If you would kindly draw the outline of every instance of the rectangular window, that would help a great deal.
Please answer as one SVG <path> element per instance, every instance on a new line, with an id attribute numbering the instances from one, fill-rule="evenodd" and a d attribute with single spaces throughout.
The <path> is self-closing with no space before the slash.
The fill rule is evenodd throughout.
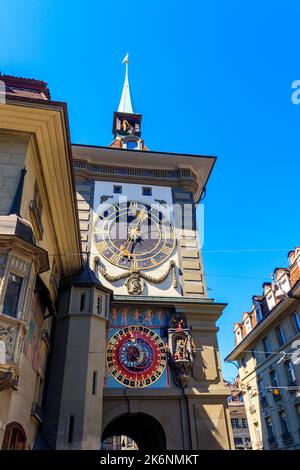
<path id="1" fill-rule="evenodd" d="M 92 392 L 93 395 L 95 396 L 97 392 L 97 371 L 94 371 L 93 374 Z"/>
<path id="2" fill-rule="evenodd" d="M 278 380 L 277 375 L 274 369 L 270 372 L 270 376 L 271 382 L 272 387 L 278 387 Z"/>
<path id="3" fill-rule="evenodd" d="M 240 446 L 242 446 L 243 443 L 242 438 L 239 438 L 235 437 L 234 440 L 235 447 Z"/>
<path id="4" fill-rule="evenodd" d="M 152 188 L 150 187 L 142 187 L 142 195 L 147 196 L 152 196 Z"/>
<path id="5" fill-rule="evenodd" d="M 261 400 L 265 399 L 266 396 L 264 384 L 262 380 L 261 379 L 258 383 L 258 387 L 259 397 Z"/>
<path id="6" fill-rule="evenodd" d="M 251 350 L 251 357 L 256 360 L 256 353 L 255 348 Z"/>
<path id="7" fill-rule="evenodd" d="M 100 296 L 98 296 L 97 301 L 97 314 L 100 315 L 101 315 L 102 311 L 102 297 Z"/>
<path id="8" fill-rule="evenodd" d="M 295 409 L 299 425 L 300 427 L 300 403 L 298 403 L 297 405 L 296 403 Z"/>
<path id="9" fill-rule="evenodd" d="M 238 418 L 231 418 L 231 424 L 233 429 L 237 429 L 241 427 L 240 426 Z"/>
<path id="10" fill-rule="evenodd" d="M 283 330 L 280 324 L 275 328 L 278 344 L 279 342 L 279 346 L 281 346 L 285 344 L 285 338 Z"/>
<path id="11" fill-rule="evenodd" d="M 247 363 L 246 358 L 244 355 L 241 359 L 242 366 L 245 368 L 247 367 Z"/>
<path id="12" fill-rule="evenodd" d="M 122 186 L 120 185 L 114 185 L 113 188 L 113 193 L 116 194 L 122 194 Z"/>
<path id="13" fill-rule="evenodd" d="M 80 311 L 84 311 L 85 307 L 85 301 L 86 297 L 85 293 L 84 293 L 80 295 Z"/>
<path id="14" fill-rule="evenodd" d="M 287 419 L 285 411 L 281 411 L 279 412 L 280 422 L 283 434 L 287 434 L 289 433 L 289 429 L 287 421 Z"/>
<path id="15" fill-rule="evenodd" d="M 34 190 L 34 194 L 33 199 L 35 202 L 37 209 L 39 213 L 40 219 L 42 216 L 43 206 L 42 201 L 39 190 L 37 182 L 35 182 Z"/>
<path id="16" fill-rule="evenodd" d="M 246 418 L 242 418 L 242 428 L 248 428 L 247 418 L 246 420 Z"/>
<path id="17" fill-rule="evenodd" d="M 276 440 L 275 439 L 275 436 L 272 422 L 270 417 L 266 417 L 268 418 L 265 418 L 265 422 L 267 430 L 268 436 L 268 438 L 272 441 Z"/>
<path id="18" fill-rule="evenodd" d="M 298 312 L 297 312 L 293 314 L 293 319 L 295 330 L 297 333 L 300 332 L 300 313 Z"/>
<path id="19" fill-rule="evenodd" d="M 17 318 L 17 311 L 22 284 L 23 278 L 12 273 L 10 273 L 8 279 L 4 300 L 3 307 L 3 314 Z"/>
<path id="20" fill-rule="evenodd" d="M 68 435 L 68 443 L 73 443 L 74 427 L 75 420 L 75 416 L 73 415 L 72 414 L 69 418 Z"/>
<path id="21" fill-rule="evenodd" d="M 296 383 L 296 378 L 292 362 L 290 360 L 285 362 L 285 367 L 286 373 L 288 380 L 288 385 L 292 385 Z"/>
<path id="22" fill-rule="evenodd" d="M 263 349 L 265 353 L 266 357 L 268 357 L 270 353 L 270 351 L 269 340 L 267 336 L 262 339 L 263 347 Z"/>
<path id="23" fill-rule="evenodd" d="M 37 182 L 35 182 L 34 189 L 33 199 L 30 201 L 29 208 L 31 216 L 32 221 L 36 235 L 37 239 L 40 240 L 43 238 L 43 231 L 44 233 L 42 222 L 42 216 L 43 208 L 42 199 L 40 195 L 39 188 Z"/>

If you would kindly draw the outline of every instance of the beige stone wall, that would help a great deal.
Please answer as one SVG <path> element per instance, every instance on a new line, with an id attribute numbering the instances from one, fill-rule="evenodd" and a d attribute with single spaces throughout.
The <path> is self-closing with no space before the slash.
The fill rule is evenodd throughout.
<path id="1" fill-rule="evenodd" d="M 42 218 L 42 223 L 44 231 L 42 240 L 37 240 L 37 245 L 44 249 L 48 252 L 50 270 L 42 274 L 41 277 L 53 295 L 55 295 L 50 280 L 51 273 L 54 260 L 55 260 L 59 271 L 61 272 L 59 254 L 57 246 L 56 237 L 57 236 L 53 226 L 55 222 L 54 216 L 51 212 L 43 179 L 38 163 L 36 150 L 31 141 L 28 146 L 26 158 L 26 166 L 27 172 L 25 176 L 21 210 L 21 214 L 24 219 L 31 221 L 31 216 L 29 208 L 34 195 L 34 188 L 35 182 L 37 182 L 43 205 Z M 59 235 L 59 227 L 56 227 L 58 232 Z"/>
<path id="2" fill-rule="evenodd" d="M 11 135 L 1 132 L 0 135 L 0 215 L 7 215 L 11 208 L 13 200 L 20 177 L 22 168 L 23 168 L 26 156 L 28 141 L 28 137 L 17 135 Z"/>
<path id="3" fill-rule="evenodd" d="M 34 185 L 37 180 L 43 203 L 42 223 L 44 231 L 42 240 L 38 240 L 37 245 L 48 251 L 49 257 L 50 270 L 40 275 L 56 301 L 56 292 L 51 281 L 51 271 L 55 258 L 59 270 L 60 266 L 57 254 L 56 235 L 52 225 L 52 215 L 49 208 L 46 191 L 33 142 L 26 138 L 13 135 L 6 136 L 0 135 L 0 160 L 8 162 L 5 164 L 0 162 L 0 195 L 1 199 L 0 214 L 6 213 L 10 208 L 18 183 L 21 169 L 26 166 L 27 172 L 25 176 L 21 209 L 21 214 L 24 219 L 31 221 L 29 206 L 34 194 Z M 26 448 L 32 448 L 38 429 L 38 424 L 31 416 L 31 407 L 36 398 L 35 391 L 38 371 L 34 369 L 32 365 L 22 352 L 20 364 L 20 376 L 17 391 L 9 392 L 1 392 L 0 407 L 0 447 L 1 449 L 6 424 L 15 421 L 19 422 L 24 428 L 27 438 Z M 37 315 L 41 315 L 42 328 L 46 328 L 50 333 L 51 320 L 42 321 L 44 313 L 39 305 L 36 305 Z M 30 311 L 26 312 L 27 328 L 31 328 L 29 322 L 33 314 L 31 304 Z M 39 371 L 43 377 L 46 365 L 44 362 L 43 369 Z M 40 346 L 41 352 L 44 346 L 41 341 Z"/>

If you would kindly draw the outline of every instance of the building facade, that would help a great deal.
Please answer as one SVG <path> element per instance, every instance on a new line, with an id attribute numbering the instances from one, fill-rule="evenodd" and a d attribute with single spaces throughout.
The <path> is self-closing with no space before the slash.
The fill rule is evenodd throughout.
<path id="1" fill-rule="evenodd" d="M 48 166 L 39 170 L 36 185 L 34 169 L 42 162 L 26 160 L 28 188 L 24 179 L 20 217 L 30 225 L 34 235 L 33 248 L 46 259 L 38 265 L 39 255 L 32 256 L 36 263 L 30 286 L 34 293 L 37 288 L 36 276 L 43 281 L 42 287 L 48 291 L 48 303 L 40 317 L 52 323 L 41 325 L 51 339 L 46 345 L 50 360 L 45 356 L 41 374 L 45 383 L 45 391 L 36 391 L 20 403 L 25 417 L 21 424 L 26 435 L 31 425 L 29 447 L 57 449 L 97 449 L 121 441 L 144 450 L 187 449 L 231 449 L 233 445 L 227 401 L 228 391 L 223 383 L 217 337 L 216 323 L 225 306 L 208 298 L 195 212 L 215 162 L 215 157 L 164 153 L 149 151 L 142 138 L 142 115 L 134 112 L 131 100 L 126 59 L 126 74 L 120 105 L 113 117 L 113 143 L 108 147 L 69 144 L 65 105 L 50 100 L 49 92 L 43 89 L 43 96 L 22 97 L 16 106 L 21 115 L 27 106 L 33 108 L 32 120 L 39 152 L 53 152 L 46 160 Z M 23 313 L 15 314 L 12 299 L 2 312 L 3 321 L 12 322 L 12 317 L 24 318 L 24 338 L 30 329 L 29 310 L 37 308 L 29 297 Z M 4 437 L 2 447 L 9 447 L 9 420 L 19 421 L 17 407 L 14 416 L 8 418 L 4 415 L 10 404 L 3 404 Z M 11 400 L 21 396 L 22 367 L 17 363 L 13 371 L 20 374 L 19 384 L 2 392 Z M 36 425 L 30 410 L 36 395 L 43 414 Z M 13 283 L 8 292 L 19 293 L 18 280 L 10 280 L 7 269 L 2 271 L 4 281 Z M 47 134 L 37 120 L 46 121 L 47 113 L 52 120 Z M 14 205 L 11 200 L 4 211 L 4 217 L 8 217 Z M 34 85 L 23 82 L 22 93 Z M 15 123 L 13 130 L 19 137 L 21 130 Z M 19 343 L 22 358 L 27 349 Z M 24 386 L 28 390 L 27 375 L 24 371 Z M 5 104 L 2 109 L 4 113 L 10 111 Z M 20 163 L 19 171 L 24 170 L 24 162 Z M 74 196 L 74 179 L 75 174 L 76 202 Z M 52 292 L 54 278 L 57 289 Z M 35 193 L 43 192 L 41 200 Z M 48 204 L 53 205 L 47 213 Z"/>
<path id="2" fill-rule="evenodd" d="M 44 82 L 1 76 L 5 84 L 6 92 L 0 104 L 0 449 L 33 449 L 38 429 L 43 422 L 43 396 L 45 387 L 47 359 L 51 350 L 51 333 L 56 314 L 55 304 L 58 297 L 58 288 L 61 279 L 80 270 L 82 263 L 78 219 L 75 207 L 75 194 L 68 136 L 65 104 L 51 101 L 49 91 Z M 75 254 L 71 257 L 67 256 L 70 252 Z"/>
<path id="3" fill-rule="evenodd" d="M 244 398 L 252 443 L 254 449 L 299 449 L 300 445 L 300 369 L 299 364 L 300 328 L 300 246 L 289 252 L 289 268 L 278 268 L 274 271 L 272 282 L 263 284 L 263 296 L 254 296 L 251 311 L 243 313 L 242 322 L 234 324 L 235 342 L 235 347 L 226 360 L 237 360 L 239 365 L 240 385 Z"/>
<path id="4" fill-rule="evenodd" d="M 233 435 L 234 445 L 236 450 L 251 450 L 252 447 L 246 411 L 242 392 L 241 392 L 238 381 L 232 383 L 224 381 L 225 385 L 229 388 L 230 392 L 230 396 L 228 398 L 228 402 L 231 425 Z"/>

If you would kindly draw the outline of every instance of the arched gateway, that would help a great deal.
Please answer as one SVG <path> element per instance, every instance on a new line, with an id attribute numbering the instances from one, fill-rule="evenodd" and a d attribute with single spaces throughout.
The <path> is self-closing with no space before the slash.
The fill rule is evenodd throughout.
<path id="1" fill-rule="evenodd" d="M 107 441 L 110 437 L 117 436 L 127 436 L 133 440 L 137 444 L 138 450 L 145 451 L 159 450 L 162 451 L 166 450 L 166 438 L 165 433 L 160 423 L 153 417 L 144 413 L 127 413 L 119 416 L 111 421 L 105 428 L 102 437 L 102 442 Z"/>

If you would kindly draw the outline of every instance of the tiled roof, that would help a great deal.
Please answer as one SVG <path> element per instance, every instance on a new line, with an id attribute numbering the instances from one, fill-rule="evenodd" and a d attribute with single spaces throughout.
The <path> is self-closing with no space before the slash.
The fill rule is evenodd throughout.
<path id="1" fill-rule="evenodd" d="M 270 307 L 269 308 L 266 296 L 268 296 L 270 292 L 276 289 L 276 283 L 274 288 L 273 282 L 280 284 L 280 279 L 285 278 L 289 282 L 290 290 L 300 279 L 300 247 L 297 247 L 288 253 L 289 262 L 289 266 L 284 268 L 281 267 L 274 270 L 274 281 L 270 282 L 264 282 L 262 286 L 263 288 L 263 295 L 256 295 L 252 297 L 253 304 L 256 301 L 260 306 L 262 317 L 262 319 L 269 314 L 272 310 L 281 300 L 275 297 L 275 305 Z M 240 326 L 241 332 L 241 337 L 243 338 L 251 332 L 246 330 L 244 323 L 247 318 L 243 313 L 242 323 L 234 322 L 234 332 L 237 326 Z M 255 308 L 248 314 L 251 319 L 252 330 L 257 325 L 258 321 L 256 309 Z M 235 341 L 235 346 L 239 342 L 236 336 Z"/>
<path id="2" fill-rule="evenodd" d="M 90 267 L 88 262 L 86 261 L 83 268 L 81 272 L 70 277 L 65 279 L 62 284 L 62 288 L 64 289 L 70 286 L 85 287 L 94 286 L 99 288 L 108 293 L 112 292 L 111 290 L 103 286 L 102 284 Z"/>
<path id="3" fill-rule="evenodd" d="M 11 97 L 16 96 L 34 99 L 38 99 L 49 100 L 51 99 L 49 90 L 46 82 L 39 80 L 32 79 L 20 77 L 11 76 L 11 75 L 0 74 L 0 80 L 5 83 L 5 89 L 6 95 Z"/>

